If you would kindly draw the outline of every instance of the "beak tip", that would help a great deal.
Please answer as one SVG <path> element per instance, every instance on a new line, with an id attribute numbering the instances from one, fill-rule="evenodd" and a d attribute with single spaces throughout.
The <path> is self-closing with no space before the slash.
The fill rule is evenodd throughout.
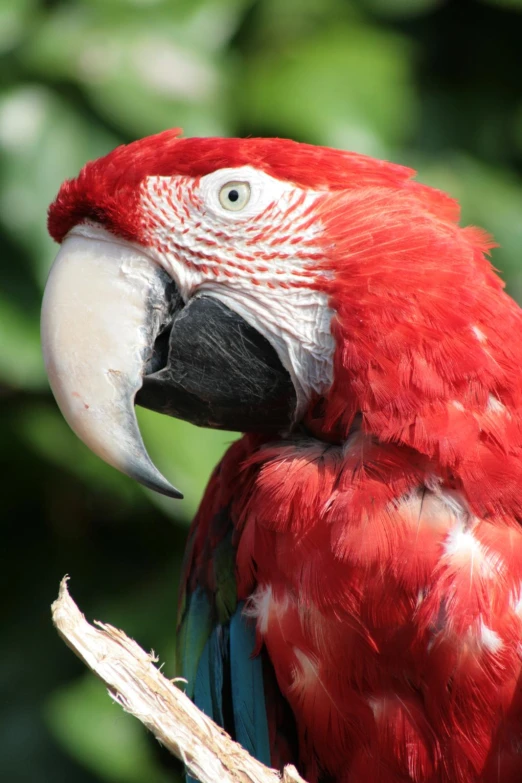
<path id="1" fill-rule="evenodd" d="M 146 487 L 158 493 L 174 499 L 183 499 L 183 494 L 168 481 L 156 468 L 146 454 L 145 459 L 141 458 L 125 466 L 122 471 Z"/>
<path id="2" fill-rule="evenodd" d="M 172 489 L 169 494 L 168 496 L 174 499 L 180 500 L 184 499 L 184 495 L 178 490 L 174 487 L 172 487 Z"/>
<path id="3" fill-rule="evenodd" d="M 144 478 L 142 475 L 131 474 L 131 478 L 133 478 L 149 489 L 155 492 L 176 500 L 181 500 L 184 498 L 184 494 L 165 480 L 149 479 Z"/>

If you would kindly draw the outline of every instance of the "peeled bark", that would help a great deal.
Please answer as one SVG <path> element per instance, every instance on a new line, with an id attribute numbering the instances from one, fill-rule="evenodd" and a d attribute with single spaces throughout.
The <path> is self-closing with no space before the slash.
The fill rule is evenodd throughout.
<path id="1" fill-rule="evenodd" d="M 66 576 L 60 584 L 59 596 L 52 606 L 53 623 L 62 639 L 105 684 L 111 697 L 126 711 L 138 718 L 168 750 L 183 762 L 192 775 L 204 783 L 301 783 L 305 783 L 294 767 L 288 766 L 280 773 L 261 764 L 193 704 L 174 682 L 167 679 L 154 664 L 159 660 L 152 654 L 148 654 L 122 631 L 108 625 L 95 621 L 96 628 L 87 621 L 69 594 Z"/>

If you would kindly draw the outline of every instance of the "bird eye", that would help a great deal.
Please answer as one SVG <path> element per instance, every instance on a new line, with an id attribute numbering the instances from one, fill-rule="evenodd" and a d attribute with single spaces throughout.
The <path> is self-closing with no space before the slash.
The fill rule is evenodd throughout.
<path id="1" fill-rule="evenodd" d="M 223 208 L 230 211 L 241 211 L 248 203 L 250 199 L 250 186 L 245 182 L 236 182 L 232 181 L 225 184 L 219 191 L 219 201 Z"/>

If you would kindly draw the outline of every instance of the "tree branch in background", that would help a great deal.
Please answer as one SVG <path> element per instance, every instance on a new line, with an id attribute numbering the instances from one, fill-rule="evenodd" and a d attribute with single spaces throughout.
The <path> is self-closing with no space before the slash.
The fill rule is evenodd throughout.
<path id="1" fill-rule="evenodd" d="M 281 774 L 257 761 L 209 718 L 201 712 L 173 682 L 164 677 L 154 664 L 157 660 L 153 654 L 147 654 L 138 644 L 114 627 L 95 621 L 96 628 L 88 622 L 68 593 L 66 576 L 60 584 L 59 596 L 52 606 L 53 622 L 63 640 L 105 684 L 111 697 L 126 711 L 138 718 L 168 750 L 183 762 L 192 775 L 204 783 L 305 783 L 293 766 L 288 766 Z"/>

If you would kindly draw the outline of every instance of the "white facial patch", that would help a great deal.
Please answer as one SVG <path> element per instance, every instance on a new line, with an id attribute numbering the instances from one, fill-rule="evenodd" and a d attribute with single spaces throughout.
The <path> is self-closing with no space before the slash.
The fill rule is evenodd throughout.
<path id="1" fill-rule="evenodd" d="M 327 295 L 315 287 L 320 278 L 316 265 L 324 256 L 321 240 L 322 225 L 314 216 L 314 208 L 322 193 L 300 188 L 249 166 L 218 170 L 200 178 L 183 177 L 150 177 L 142 184 L 141 201 L 147 219 L 145 230 L 146 238 L 156 259 L 176 282 L 185 301 L 199 293 L 215 297 L 240 315 L 269 341 L 292 378 L 298 398 L 298 415 L 305 409 L 313 393 L 324 394 L 333 381 L 333 355 L 335 346 L 330 327 L 333 312 L 328 307 Z"/>

